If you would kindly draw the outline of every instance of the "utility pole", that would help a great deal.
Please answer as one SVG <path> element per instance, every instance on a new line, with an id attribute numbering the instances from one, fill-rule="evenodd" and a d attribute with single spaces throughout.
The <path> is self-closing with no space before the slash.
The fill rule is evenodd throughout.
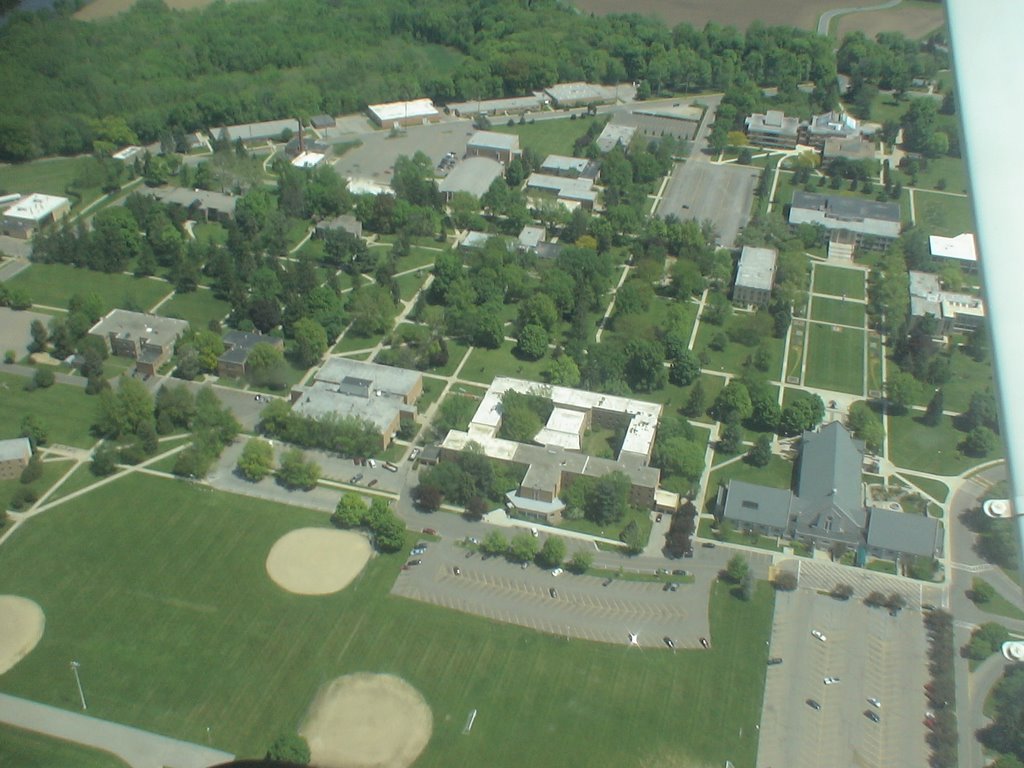
<path id="1" fill-rule="evenodd" d="M 79 673 L 80 663 L 74 660 L 69 662 L 75 678 L 83 710 L 87 710 L 87 705 L 80 679 Z"/>

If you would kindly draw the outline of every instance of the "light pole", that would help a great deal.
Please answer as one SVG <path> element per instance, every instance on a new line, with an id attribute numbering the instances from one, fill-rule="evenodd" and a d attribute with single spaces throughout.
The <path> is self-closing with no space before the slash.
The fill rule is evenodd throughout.
<path id="1" fill-rule="evenodd" d="M 80 679 L 79 674 L 80 663 L 74 660 L 69 663 L 75 677 L 76 682 L 83 710 L 87 710 L 87 705 Z"/>

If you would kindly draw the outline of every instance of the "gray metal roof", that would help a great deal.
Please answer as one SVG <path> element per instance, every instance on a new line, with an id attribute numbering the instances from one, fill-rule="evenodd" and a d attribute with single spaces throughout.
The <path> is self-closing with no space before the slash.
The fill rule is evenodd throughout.
<path id="1" fill-rule="evenodd" d="M 866 524 L 866 515 L 863 503 L 861 477 L 861 469 L 863 461 L 863 444 L 855 440 L 840 422 L 831 422 L 815 432 L 805 432 L 802 437 L 799 479 L 797 493 L 801 515 L 833 509 L 839 510 L 853 521 L 860 529 Z"/>
<path id="2" fill-rule="evenodd" d="M 756 133 L 785 136 L 795 140 L 799 132 L 800 120 L 796 117 L 788 117 L 782 112 L 778 110 L 770 110 L 765 113 L 753 113 L 744 120 L 747 130 Z"/>
<path id="3" fill-rule="evenodd" d="M 490 149 L 504 151 L 511 151 L 515 152 L 519 150 L 519 135 L 512 133 L 505 133 L 490 131 L 477 131 L 470 138 L 467 143 L 467 148 L 471 148 Z"/>
<path id="4" fill-rule="evenodd" d="M 791 491 L 762 486 L 739 480 L 731 480 L 728 485 L 725 508 L 723 514 L 725 519 L 753 525 L 762 525 L 785 530 L 789 525 L 794 497 Z"/>
<path id="5" fill-rule="evenodd" d="M 870 514 L 870 519 L 867 536 L 868 547 L 886 549 L 912 555 L 927 557 L 936 557 L 942 552 L 943 526 L 939 520 L 926 516 L 872 507 Z"/>
<path id="6" fill-rule="evenodd" d="M 894 238 L 899 235 L 901 226 L 900 204 L 836 195 L 824 195 L 795 190 L 789 216 L 789 224 L 809 223 L 822 225 L 828 229 L 847 230 L 864 234 Z"/>
<path id="7" fill-rule="evenodd" d="M 777 249 L 762 247 L 744 246 L 740 256 L 735 284 L 739 286 L 767 290 L 771 290 L 775 278 L 777 258 Z"/>
<path id="8" fill-rule="evenodd" d="M 187 331 L 189 323 L 184 320 L 118 309 L 114 309 L 92 327 L 88 333 L 105 336 L 111 333 L 128 338 L 145 339 L 148 343 L 166 347 L 172 345 L 176 339 Z"/>
<path id="9" fill-rule="evenodd" d="M 339 385 L 347 378 L 365 379 L 371 381 L 374 389 L 378 389 L 405 397 L 423 377 L 420 372 L 368 362 L 336 357 L 331 357 L 312 378 L 317 382 Z"/>
<path id="10" fill-rule="evenodd" d="M 0 461 L 23 460 L 30 458 L 32 454 L 31 444 L 28 438 L 22 437 L 12 439 L 0 440 Z"/>
<path id="11" fill-rule="evenodd" d="M 176 204 L 186 208 L 196 204 L 203 209 L 219 211 L 233 214 L 238 198 L 231 195 L 204 190 L 165 186 L 150 189 L 146 188 L 139 189 L 139 194 L 152 197 L 166 204 Z"/>
<path id="12" fill-rule="evenodd" d="M 500 177 L 503 172 L 502 164 L 490 158 L 484 157 L 469 157 L 459 162 L 438 185 L 439 192 L 453 194 L 459 192 L 465 192 L 480 198 L 487 192 L 494 180 Z"/>
<path id="13" fill-rule="evenodd" d="M 296 119 L 278 120 L 226 126 L 214 131 L 214 137 L 219 139 L 222 133 L 226 133 L 228 139 L 232 142 L 239 139 L 245 141 L 267 139 L 276 139 L 287 129 L 297 133 L 300 126 Z"/>
<path id="14" fill-rule="evenodd" d="M 223 336 L 222 340 L 226 347 L 250 349 L 257 344 L 262 343 L 270 344 L 276 347 L 283 347 L 283 340 L 279 337 L 235 330 L 229 330 Z"/>

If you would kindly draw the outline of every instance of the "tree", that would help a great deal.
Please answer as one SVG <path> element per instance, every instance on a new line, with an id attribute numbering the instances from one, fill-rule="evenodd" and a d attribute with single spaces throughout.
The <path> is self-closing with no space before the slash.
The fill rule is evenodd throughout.
<path id="1" fill-rule="evenodd" d="M 288 378 L 288 366 L 280 349 L 272 344 L 260 342 L 253 346 L 246 361 L 246 374 L 251 383 L 257 386 L 266 386 L 272 389 L 282 389 L 287 386 Z"/>
<path id="2" fill-rule="evenodd" d="M 29 346 L 29 350 L 34 353 L 42 353 L 46 352 L 48 348 L 49 334 L 46 325 L 39 319 L 31 321 L 30 332 L 32 340 Z"/>
<path id="3" fill-rule="evenodd" d="M 19 479 L 22 484 L 27 485 L 32 483 L 42 477 L 43 473 L 43 464 L 39 454 L 33 454 L 28 463 L 22 471 Z"/>
<path id="4" fill-rule="evenodd" d="M 634 391 L 647 392 L 663 388 L 667 380 L 668 374 L 664 367 L 664 351 L 662 346 L 654 342 L 641 339 L 632 339 L 627 343 L 625 351 L 626 355 L 625 374 L 627 381 Z"/>
<path id="5" fill-rule="evenodd" d="M 620 540 L 625 543 L 627 552 L 633 556 L 642 552 L 646 544 L 646 540 L 640 527 L 635 520 L 630 520 L 619 536 Z"/>
<path id="6" fill-rule="evenodd" d="M 998 438 L 992 430 L 985 426 L 978 426 L 971 430 L 963 442 L 963 449 L 965 453 L 975 457 L 984 457 L 997 448 L 999 442 Z"/>
<path id="7" fill-rule="evenodd" d="M 574 359 L 569 355 L 564 353 L 553 357 L 545 372 L 550 383 L 554 385 L 558 385 L 570 387 L 575 387 L 579 385 L 580 381 L 580 371 Z"/>
<path id="8" fill-rule="evenodd" d="M 895 412 L 900 413 L 904 412 L 916 397 L 919 391 L 919 384 L 911 374 L 900 371 L 894 371 L 886 381 L 884 386 L 887 400 Z"/>
<path id="9" fill-rule="evenodd" d="M 503 555 L 508 551 L 509 547 L 508 541 L 502 533 L 498 531 L 491 531 L 483 540 L 480 545 L 481 551 L 490 556 L 498 556 Z"/>
<path id="10" fill-rule="evenodd" d="M 293 329 L 295 344 L 295 354 L 300 364 L 308 368 L 320 362 L 328 347 L 327 335 L 322 325 L 314 319 L 308 318 L 303 318 L 295 322 Z"/>
<path id="11" fill-rule="evenodd" d="M 868 449 L 873 452 L 879 452 L 885 439 L 885 432 L 881 420 L 878 415 L 867 403 L 860 401 L 855 403 L 850 407 L 848 415 L 848 424 L 856 437 L 864 441 Z"/>
<path id="12" fill-rule="evenodd" d="M 345 528 L 355 528 L 365 524 L 368 511 L 368 507 L 360 496 L 354 493 L 345 493 L 339 500 L 331 520 L 335 525 Z"/>
<path id="13" fill-rule="evenodd" d="M 669 371 L 669 381 L 678 386 L 686 386 L 692 383 L 701 373 L 699 360 L 691 350 L 685 349 L 671 361 L 671 365 Z"/>
<path id="14" fill-rule="evenodd" d="M 994 587 L 986 581 L 975 577 L 972 581 L 971 594 L 970 596 L 973 602 L 980 605 L 989 603 L 995 596 L 996 592 Z"/>
<path id="15" fill-rule="evenodd" d="M 277 475 L 279 483 L 290 490 L 299 489 L 308 491 L 316 487 L 321 474 L 321 467 L 312 460 L 307 460 L 306 455 L 299 449 L 293 448 L 287 450 L 282 454 Z"/>
<path id="16" fill-rule="evenodd" d="M 790 571 L 782 571 L 775 577 L 773 584 L 776 589 L 780 591 L 794 591 L 798 585 L 797 575 Z"/>
<path id="17" fill-rule="evenodd" d="M 38 447 L 46 444 L 48 439 L 48 433 L 45 427 L 42 425 L 34 414 L 26 414 L 22 419 L 20 426 L 20 437 L 28 437 L 33 452 Z"/>
<path id="18" fill-rule="evenodd" d="M 566 545 L 564 540 L 556 536 L 548 536 L 545 540 L 538 555 L 538 560 L 541 566 L 547 568 L 552 568 L 560 566 L 565 559 L 567 550 Z"/>
<path id="19" fill-rule="evenodd" d="M 626 512 L 628 505 L 628 497 L 631 483 L 628 477 L 620 471 L 615 471 L 596 479 L 585 485 L 585 493 L 584 508 L 586 517 L 601 526 L 605 526 L 622 519 Z"/>
<path id="20" fill-rule="evenodd" d="M 266 753 L 267 760 L 296 765 L 308 765 L 311 759 L 310 749 L 305 739 L 299 734 L 288 732 L 277 737 Z"/>
<path id="21" fill-rule="evenodd" d="M 697 418 L 703 415 L 705 406 L 705 394 L 701 379 L 698 379 L 691 389 L 686 402 L 683 407 L 682 411 L 684 415 L 693 418 Z"/>
<path id="22" fill-rule="evenodd" d="M 749 602 L 753 597 L 756 585 L 753 573 L 748 569 L 743 575 L 740 582 L 740 597 L 745 601 Z"/>
<path id="23" fill-rule="evenodd" d="M 520 331 L 515 351 L 520 357 L 529 360 L 538 360 L 546 354 L 549 340 L 547 331 L 541 326 L 534 324 L 528 324 Z"/>
<path id="24" fill-rule="evenodd" d="M 747 387 L 740 381 L 733 379 L 720 391 L 711 408 L 711 413 L 718 421 L 726 423 L 731 422 L 739 422 L 751 416 L 753 408 Z"/>
<path id="25" fill-rule="evenodd" d="M 840 583 L 835 586 L 830 594 L 836 599 L 844 601 L 849 599 L 854 595 L 854 590 L 851 585 L 844 583 Z"/>
<path id="26" fill-rule="evenodd" d="M 154 401 L 152 395 L 141 381 L 133 378 L 122 378 L 116 393 L 112 390 L 106 390 L 101 393 L 98 419 L 96 427 L 101 435 L 114 439 L 135 433 L 143 422 L 154 420 Z"/>
<path id="27" fill-rule="evenodd" d="M 391 510 L 386 500 L 377 497 L 371 505 L 368 515 L 368 523 L 373 536 L 375 547 L 382 552 L 397 552 L 405 546 L 405 525 Z"/>
<path id="28" fill-rule="evenodd" d="M 94 450 L 90 467 L 90 471 L 95 475 L 99 477 L 104 477 L 110 475 L 116 470 L 117 462 L 117 452 L 113 445 L 108 443 L 104 443 Z"/>
<path id="29" fill-rule="evenodd" d="M 743 434 L 742 427 L 736 422 L 731 422 L 725 426 L 717 443 L 716 450 L 721 453 L 726 454 L 734 454 L 738 452 L 742 446 Z"/>
<path id="30" fill-rule="evenodd" d="M 728 562 L 726 568 L 726 575 L 735 583 L 739 584 L 749 571 L 749 565 L 745 557 L 740 554 L 735 554 Z"/>
<path id="31" fill-rule="evenodd" d="M 798 398 L 785 407 L 780 414 L 779 429 L 780 434 L 789 436 L 799 434 L 805 430 L 813 429 L 824 418 L 824 405 L 819 395 L 812 395 Z"/>
<path id="32" fill-rule="evenodd" d="M 943 413 L 943 393 L 941 389 L 936 389 L 934 394 L 929 402 L 922 420 L 923 423 L 929 426 L 937 426 L 941 421 Z"/>
<path id="33" fill-rule="evenodd" d="M 593 554 L 590 550 L 580 549 L 574 552 L 568 566 L 571 571 L 578 574 L 583 574 L 593 565 Z"/>
<path id="34" fill-rule="evenodd" d="M 273 449 L 269 442 L 254 437 L 246 443 L 239 458 L 237 466 L 238 472 L 246 479 L 252 482 L 257 482 L 271 473 L 273 466 Z"/>
<path id="35" fill-rule="evenodd" d="M 32 385 L 37 388 L 50 388 L 55 382 L 55 375 L 53 371 L 48 368 L 37 368 L 33 376 Z"/>
<path id="36" fill-rule="evenodd" d="M 509 548 L 509 556 L 514 560 L 522 563 L 531 562 L 537 556 L 539 549 L 538 540 L 528 532 L 523 532 L 512 538 Z"/>
<path id="37" fill-rule="evenodd" d="M 437 511 L 440 507 L 443 501 L 443 492 L 437 486 L 420 483 L 414 490 L 413 500 L 420 509 L 431 512 Z"/>
<path id="38" fill-rule="evenodd" d="M 772 454 L 772 436 L 767 434 L 758 435 L 754 445 L 747 454 L 747 460 L 752 466 L 759 467 L 764 467 L 770 462 Z"/>

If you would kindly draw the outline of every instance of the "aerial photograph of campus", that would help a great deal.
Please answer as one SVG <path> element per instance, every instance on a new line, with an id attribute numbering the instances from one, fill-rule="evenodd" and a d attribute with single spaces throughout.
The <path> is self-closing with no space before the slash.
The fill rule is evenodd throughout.
<path id="1" fill-rule="evenodd" d="M 862 6 L 831 0 L 0 0 L 0 627 L 0 767 L 201 768 L 235 764 L 355 768 L 500 767 L 693 768 L 1024 768 L 1024 597 L 1004 364 L 1020 351 L 1004 344 L 969 129 L 954 0 L 878 0 Z"/>

